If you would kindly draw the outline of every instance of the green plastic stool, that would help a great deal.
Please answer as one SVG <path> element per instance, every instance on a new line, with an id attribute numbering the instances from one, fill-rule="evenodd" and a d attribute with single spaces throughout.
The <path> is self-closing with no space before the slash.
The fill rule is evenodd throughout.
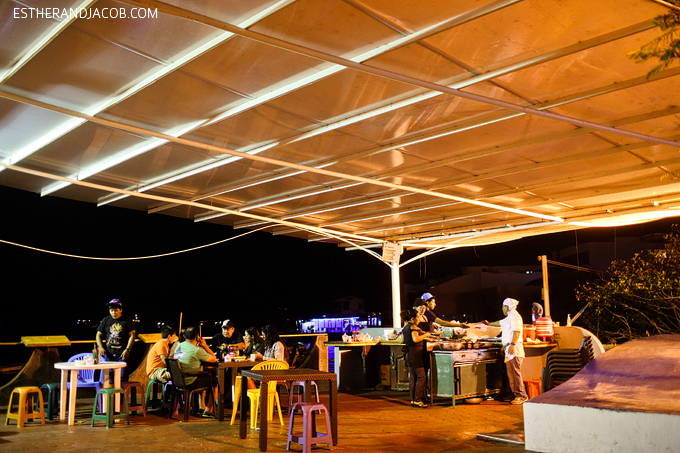
<path id="1" fill-rule="evenodd" d="M 101 420 L 106 421 L 106 429 L 111 428 L 115 420 L 120 419 L 126 419 L 129 426 L 130 422 L 127 395 L 124 389 L 120 388 L 104 388 L 99 390 L 95 396 L 95 400 L 93 409 L 91 426 L 94 427 L 95 420 Z M 125 411 L 116 413 L 115 414 L 114 397 L 117 393 L 121 394 L 121 398 L 124 403 Z M 107 409 L 106 413 L 97 413 L 97 408 L 100 394 L 107 399 Z"/>
<path id="2" fill-rule="evenodd" d="M 48 421 L 52 421 L 54 416 L 58 416 L 59 404 L 59 391 L 60 383 L 47 383 L 40 386 L 41 392 L 44 388 L 47 394 L 43 397 L 44 401 L 47 401 L 47 407 L 46 418 Z"/>
<path id="3" fill-rule="evenodd" d="M 163 389 L 164 384 L 158 381 L 153 380 L 149 380 L 147 387 L 145 402 L 147 409 L 151 408 L 151 409 L 160 407 L 163 401 L 164 387 Z M 159 391 L 161 394 L 161 398 L 158 397 Z"/>

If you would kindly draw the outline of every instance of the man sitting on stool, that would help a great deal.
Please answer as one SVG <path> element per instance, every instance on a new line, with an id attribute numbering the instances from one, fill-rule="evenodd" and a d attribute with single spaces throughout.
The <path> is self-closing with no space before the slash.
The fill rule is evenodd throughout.
<path id="1" fill-rule="evenodd" d="M 172 358 L 169 352 L 171 346 L 178 338 L 175 329 L 168 325 L 164 325 L 161 330 L 161 335 L 162 339 L 155 343 L 149 352 L 147 358 L 146 369 L 149 379 L 162 383 L 166 383 L 171 380 L 171 376 L 166 364 L 165 359 L 169 357 Z"/>

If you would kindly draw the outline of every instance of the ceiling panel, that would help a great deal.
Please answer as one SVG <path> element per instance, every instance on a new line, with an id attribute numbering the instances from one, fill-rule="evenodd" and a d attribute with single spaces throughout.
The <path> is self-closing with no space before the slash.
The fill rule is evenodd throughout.
<path id="1" fill-rule="evenodd" d="M 680 212 L 680 186 L 673 177 L 680 168 L 680 105 L 677 62 L 656 77 L 646 77 L 654 62 L 635 64 L 627 54 L 659 34 L 650 21 L 667 9 L 656 1 L 477 0 L 412 2 L 377 0 L 186 0 L 99 0 L 88 10 L 150 8 L 146 19 L 14 18 L 12 9 L 19 6 L 70 8 L 75 2 L 55 1 L 6 1 L 0 7 L 0 184 L 40 193 L 240 228 L 263 228 L 268 232 L 344 245 L 398 241 L 407 247 L 479 244 L 583 227 L 583 219 L 603 225 L 641 211 L 652 216 Z"/>

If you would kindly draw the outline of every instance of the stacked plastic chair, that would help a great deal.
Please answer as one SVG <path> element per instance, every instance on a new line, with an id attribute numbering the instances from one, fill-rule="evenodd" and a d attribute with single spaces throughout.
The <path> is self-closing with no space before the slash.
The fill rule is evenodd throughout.
<path id="1" fill-rule="evenodd" d="M 575 375 L 593 359 L 593 350 L 591 337 L 584 337 L 579 348 L 580 349 L 564 349 L 551 351 L 547 354 L 546 361 L 546 365 L 543 370 L 542 383 L 543 391 L 547 391 L 566 381 Z"/>

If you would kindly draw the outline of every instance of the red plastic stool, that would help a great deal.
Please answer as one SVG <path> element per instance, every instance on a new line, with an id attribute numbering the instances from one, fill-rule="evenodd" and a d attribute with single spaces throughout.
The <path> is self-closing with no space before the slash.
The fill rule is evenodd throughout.
<path id="1" fill-rule="evenodd" d="M 146 416 L 146 407 L 143 394 L 143 389 L 142 384 L 138 382 L 127 381 L 125 382 L 121 382 L 121 387 L 124 389 L 128 399 L 129 405 L 129 411 L 130 413 L 141 410 L 143 412 L 143 416 Z M 141 401 L 137 401 L 138 397 Z"/>
<path id="2" fill-rule="evenodd" d="M 331 450 L 333 449 L 333 443 L 330 418 L 327 408 L 323 403 L 312 403 L 298 402 L 289 410 L 290 417 L 288 437 L 286 449 L 290 450 L 291 441 L 302 445 L 304 453 L 310 453 L 312 444 L 323 443 L 328 443 Z M 303 433 L 294 433 L 294 416 L 297 409 L 301 409 L 303 416 Z M 319 433 L 316 429 L 316 413 L 325 413 L 326 429 L 326 433 Z"/>

